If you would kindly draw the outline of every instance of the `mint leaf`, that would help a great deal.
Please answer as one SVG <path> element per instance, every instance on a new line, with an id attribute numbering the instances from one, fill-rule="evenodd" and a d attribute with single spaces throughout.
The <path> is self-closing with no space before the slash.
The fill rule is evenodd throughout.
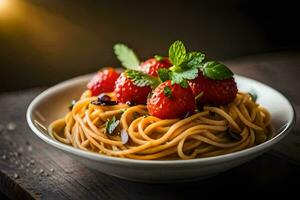
<path id="1" fill-rule="evenodd" d="M 204 76 L 205 76 L 211 79 L 216 80 L 220 80 L 227 79 L 233 76 L 233 72 L 223 64 L 215 61 L 210 61 L 205 63 L 202 69 Z"/>
<path id="2" fill-rule="evenodd" d="M 167 87 L 164 87 L 164 95 L 169 98 L 172 98 L 172 91 L 169 86 L 165 86 Z"/>
<path id="3" fill-rule="evenodd" d="M 168 69 L 172 72 L 167 73 L 164 71 L 160 72 L 161 80 L 165 80 L 168 78 L 170 79 L 172 84 L 178 83 L 183 87 L 188 87 L 188 80 L 192 80 L 198 76 L 199 68 L 203 73 L 203 75 L 209 78 L 216 80 L 221 80 L 229 78 L 233 76 L 233 74 L 231 70 L 227 68 L 224 64 L 214 61 L 204 63 L 205 55 L 200 52 L 187 52 L 184 44 L 180 41 L 176 41 L 169 47 L 169 58 L 173 65 L 173 66 Z"/>
<path id="4" fill-rule="evenodd" d="M 170 75 L 171 82 L 172 86 L 174 84 L 179 84 L 184 80 L 182 76 L 181 77 L 180 73 L 172 72 Z"/>
<path id="5" fill-rule="evenodd" d="M 257 96 L 256 91 L 255 93 L 252 89 L 250 93 L 249 91 L 248 93 L 250 96 L 252 100 L 252 101 L 256 102 L 257 98 Z"/>
<path id="6" fill-rule="evenodd" d="M 159 55 L 155 55 L 154 57 L 157 61 L 161 61 L 165 58 L 164 57 Z"/>
<path id="7" fill-rule="evenodd" d="M 185 57 L 184 62 L 179 65 L 183 68 L 191 68 L 197 65 L 200 65 L 204 59 L 205 57 L 205 55 L 200 52 L 192 52 L 188 53 Z"/>
<path id="8" fill-rule="evenodd" d="M 132 80 L 133 84 L 140 87 L 151 86 L 153 88 L 160 84 L 160 80 L 158 78 L 154 77 L 151 76 L 142 72 L 134 70 L 127 70 L 126 69 L 125 74 L 128 78 Z"/>
<path id="9" fill-rule="evenodd" d="M 198 72 L 203 66 L 202 62 L 205 58 L 204 54 L 200 52 L 187 52 L 185 47 L 183 43 L 180 41 L 176 41 L 170 46 L 169 51 L 169 58 L 173 65 L 173 66 L 168 69 L 172 72 L 169 72 L 169 80 L 170 78 L 172 84 L 176 84 L 175 83 L 179 84 L 183 87 L 188 87 L 188 83 L 187 80 L 191 80 L 197 77 L 198 76 Z M 165 77 L 165 72 L 161 72 L 160 78 L 161 76 L 163 81 L 164 80 L 168 77 L 166 75 Z"/>
<path id="10" fill-rule="evenodd" d="M 166 82 L 165 81 L 170 79 L 170 70 L 165 68 L 159 68 L 157 72 L 159 77 L 162 82 Z"/>
<path id="11" fill-rule="evenodd" d="M 175 65 L 180 65 L 185 59 L 186 53 L 186 49 L 184 45 L 180 40 L 176 41 L 170 46 L 169 51 L 169 58 L 172 64 Z"/>
<path id="12" fill-rule="evenodd" d="M 106 124 L 105 130 L 107 134 L 112 135 L 119 124 L 120 122 L 118 119 L 117 121 L 114 115 L 113 118 L 107 121 Z"/>
<path id="13" fill-rule="evenodd" d="M 127 47 L 126 45 L 119 43 L 120 44 L 115 44 L 113 48 L 114 48 L 114 52 L 119 60 L 125 68 L 129 69 L 133 69 L 134 70 L 138 69 L 140 62 L 133 50 Z"/>
<path id="14" fill-rule="evenodd" d="M 196 68 L 194 68 L 181 72 L 180 75 L 185 79 L 191 80 L 197 77 L 198 75 L 198 68 L 194 67 Z"/>
<path id="15" fill-rule="evenodd" d="M 72 110 L 77 101 L 76 100 L 72 100 L 70 103 L 68 108 L 70 109 L 68 110 Z"/>
<path id="16" fill-rule="evenodd" d="M 122 114 L 127 110 L 125 109 L 121 109 L 120 112 L 120 114 Z"/>
<path id="17" fill-rule="evenodd" d="M 183 88 L 187 88 L 188 87 L 188 83 L 187 82 L 181 74 L 181 73 L 172 72 L 171 75 L 171 84 L 180 84 Z"/>
<path id="18" fill-rule="evenodd" d="M 182 79 L 184 80 L 180 82 L 180 86 L 184 88 L 187 88 L 189 85 L 187 81 L 188 80 Z"/>
<path id="19" fill-rule="evenodd" d="M 197 77 L 198 75 L 198 71 L 199 71 L 197 67 L 194 67 L 194 68 L 179 72 L 171 72 L 171 78 L 172 84 L 176 83 L 181 85 L 181 86 L 185 88 L 189 86 L 188 85 L 187 80 L 191 80 Z"/>

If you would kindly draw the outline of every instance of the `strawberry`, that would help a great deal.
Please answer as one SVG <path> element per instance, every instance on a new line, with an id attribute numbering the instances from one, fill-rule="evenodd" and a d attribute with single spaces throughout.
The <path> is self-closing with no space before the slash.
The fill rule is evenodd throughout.
<path id="1" fill-rule="evenodd" d="M 108 68 L 101 71 L 100 71 L 95 75 L 94 76 L 87 85 L 87 88 L 92 91 L 92 96 L 96 96 L 102 93 L 111 92 L 115 91 L 114 90 L 115 81 L 117 80 L 120 74 L 114 69 L 112 68 Z"/>
<path id="2" fill-rule="evenodd" d="M 174 84 L 172 85 L 170 79 L 160 84 L 153 92 L 152 97 L 148 98 L 147 105 L 148 110 L 150 114 L 157 117 L 161 119 L 167 119 L 178 118 L 183 117 L 187 115 L 195 113 L 195 97 L 190 87 L 184 88 L 178 84 Z"/>
<path id="3" fill-rule="evenodd" d="M 227 104 L 232 101 L 233 101 L 236 96 L 238 89 L 237 91 L 237 86 L 235 81 L 233 77 L 221 80 L 214 80 L 206 77 L 201 74 L 203 73 L 199 73 L 198 77 L 192 80 L 188 81 L 190 86 L 192 89 L 195 96 L 199 95 L 200 94 L 201 96 L 198 101 L 201 105 L 207 104 L 218 105 L 223 105 Z M 203 92 L 202 96 L 200 93 L 202 93 Z"/>
<path id="4" fill-rule="evenodd" d="M 115 89 L 114 91 L 116 95 L 117 101 L 121 103 L 129 103 L 142 104 L 146 104 L 148 95 L 151 91 L 151 87 L 149 85 L 143 86 L 139 86 L 135 84 L 134 84 L 133 80 L 126 76 L 126 73 L 122 73 L 115 83 Z"/>
<path id="5" fill-rule="evenodd" d="M 157 77 L 158 76 L 157 71 L 158 69 L 163 68 L 168 68 L 172 65 L 170 61 L 167 57 L 155 56 L 155 58 L 151 58 L 140 64 L 139 69 L 143 72 L 149 74 L 149 75 Z"/>
<path id="6" fill-rule="evenodd" d="M 163 118 L 170 118 L 179 117 L 186 114 L 186 110 L 180 106 L 187 105 L 180 100 L 180 96 L 178 91 L 182 91 L 184 95 L 188 96 L 188 90 L 191 90 L 194 96 L 202 96 L 199 100 L 199 104 L 223 105 L 233 101 L 237 93 L 237 86 L 234 80 L 232 71 L 227 66 L 220 62 L 216 61 L 209 61 L 205 60 L 205 56 L 202 52 L 194 51 L 188 52 L 182 41 L 177 40 L 169 46 L 168 57 L 156 56 L 140 64 L 140 62 L 133 50 L 122 44 L 116 44 L 114 47 L 115 53 L 122 64 L 128 70 L 134 70 L 130 72 L 132 76 L 130 79 L 135 83 L 133 85 L 141 87 L 150 86 L 154 89 L 160 82 L 171 81 L 172 85 L 168 86 L 168 83 L 165 83 L 168 87 L 172 92 L 175 99 L 170 98 L 168 99 L 164 96 L 165 88 L 155 89 L 156 93 L 153 98 L 148 99 L 148 107 L 150 114 Z M 160 107 L 164 107 L 166 115 Z M 165 106 L 163 104 L 172 105 L 171 107 Z M 179 90 L 172 91 L 175 87 Z M 193 100 L 185 100 L 190 103 Z M 125 94 L 120 94 L 120 96 L 125 96 Z M 181 103 L 177 106 L 177 101 Z M 138 96 L 144 94 L 144 93 L 136 95 Z M 157 103 L 158 107 L 154 108 Z M 147 91 L 151 91 L 149 87 Z M 183 95 L 182 99 L 186 99 Z M 193 107 L 195 103 L 190 106 Z"/>

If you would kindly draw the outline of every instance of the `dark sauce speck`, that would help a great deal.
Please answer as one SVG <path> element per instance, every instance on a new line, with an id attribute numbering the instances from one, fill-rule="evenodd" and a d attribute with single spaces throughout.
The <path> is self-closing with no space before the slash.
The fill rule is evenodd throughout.
<path id="1" fill-rule="evenodd" d="M 129 106 L 135 106 L 137 104 L 134 102 L 128 101 L 125 103 Z"/>
<path id="2" fill-rule="evenodd" d="M 109 96 L 105 94 L 100 94 L 97 98 L 97 100 L 92 101 L 91 104 L 96 105 L 100 105 L 107 106 L 116 105 L 117 103 L 116 101 L 112 101 L 110 96 Z"/>
<path id="3" fill-rule="evenodd" d="M 233 132 L 232 130 L 228 129 L 227 131 L 230 136 L 233 140 L 240 141 L 244 138 L 238 133 Z"/>
<path id="4" fill-rule="evenodd" d="M 183 119 L 187 118 L 191 116 L 191 114 L 192 113 L 188 112 L 180 119 Z"/>

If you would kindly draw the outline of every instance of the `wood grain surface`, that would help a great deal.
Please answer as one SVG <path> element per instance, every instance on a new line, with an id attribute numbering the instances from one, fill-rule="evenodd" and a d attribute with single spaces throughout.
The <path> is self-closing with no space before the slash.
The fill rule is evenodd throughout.
<path id="1" fill-rule="evenodd" d="M 31 100 L 45 88 L 38 88 L 17 92 L 0 94 L 0 137 L 2 141 L 0 147 L 0 189 L 7 197 L 14 199 L 183 199 L 190 195 L 199 195 L 200 190 L 213 195 L 212 191 L 219 191 L 229 184 L 233 185 L 238 184 L 235 188 L 242 187 L 246 190 L 263 190 L 267 186 L 296 182 L 300 177 L 300 125 L 298 119 L 294 130 L 280 143 L 267 153 L 241 166 L 235 168 L 210 179 L 195 182 L 166 184 L 147 184 L 130 182 L 109 176 L 88 168 L 77 162 L 66 155 L 43 142 L 32 133 L 26 123 L 25 114 L 27 107 Z M 292 101 L 299 117 L 300 111 L 299 74 L 300 68 L 300 53 L 277 53 L 251 56 L 225 62 L 235 73 L 253 78 L 270 85 L 284 94 Z"/>

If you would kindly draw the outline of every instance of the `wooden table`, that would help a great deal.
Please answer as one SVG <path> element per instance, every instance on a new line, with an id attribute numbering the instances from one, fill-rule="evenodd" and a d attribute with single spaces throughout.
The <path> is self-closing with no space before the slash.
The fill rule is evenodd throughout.
<path id="1" fill-rule="evenodd" d="M 48 145 L 36 137 L 29 129 L 25 120 L 25 112 L 30 101 L 44 89 L 38 88 L 24 91 L 2 94 L 0 98 L 0 137 L 2 141 L 0 147 L 0 190 L 10 198 L 19 199 L 132 199 L 181 199 L 191 194 L 198 195 L 219 191 L 225 187 L 230 186 L 229 194 L 241 187 L 245 191 L 252 191 L 263 190 L 271 184 L 279 185 L 296 181 L 300 178 L 300 124 L 298 119 L 295 129 L 284 140 L 267 153 L 243 165 L 207 180 L 189 183 L 159 184 L 147 184 L 124 181 L 87 168 L 61 152 Z M 300 115 L 299 71 L 300 63 L 300 53 L 277 53 L 255 56 L 251 56 L 226 62 L 236 73 L 253 78 L 270 85 L 284 94 L 293 102 L 298 116 Z"/>

